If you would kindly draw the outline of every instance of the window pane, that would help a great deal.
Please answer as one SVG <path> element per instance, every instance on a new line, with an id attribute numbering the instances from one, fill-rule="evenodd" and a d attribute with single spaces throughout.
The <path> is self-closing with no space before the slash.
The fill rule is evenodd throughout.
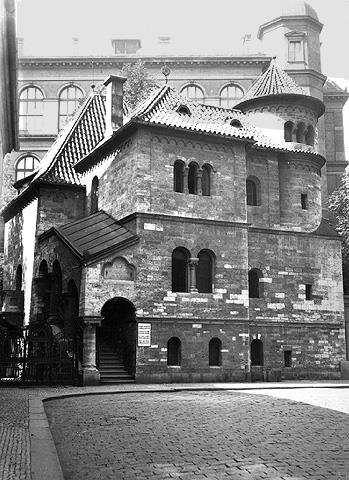
<path id="1" fill-rule="evenodd" d="M 231 107 L 235 104 L 237 99 L 242 98 L 244 93 L 242 89 L 239 87 L 235 85 L 232 84 L 225 87 L 221 90 L 220 99 L 220 105 L 226 108 L 230 108 Z"/>
<path id="2" fill-rule="evenodd" d="M 204 99 L 204 95 L 203 90 L 199 87 L 195 85 L 188 85 L 181 90 L 181 94 L 187 97 L 187 98 L 199 101 L 203 101 Z"/>
<path id="3" fill-rule="evenodd" d="M 21 158 L 18 162 L 16 166 L 16 172 L 15 179 L 16 181 L 24 178 L 29 175 L 37 168 L 39 164 L 39 160 L 31 155 L 27 155 L 27 156 Z"/>
<path id="4" fill-rule="evenodd" d="M 73 114 L 81 103 L 81 101 L 84 97 L 83 92 L 78 87 L 74 86 L 70 86 L 62 90 L 59 97 L 59 129 L 63 128 L 68 122 Z"/>

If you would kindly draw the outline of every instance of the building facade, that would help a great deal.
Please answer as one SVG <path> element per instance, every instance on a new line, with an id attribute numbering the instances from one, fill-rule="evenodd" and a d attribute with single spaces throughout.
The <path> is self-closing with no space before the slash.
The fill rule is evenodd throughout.
<path id="1" fill-rule="evenodd" d="M 191 101 L 168 85 L 159 88 L 127 118 L 123 112 L 123 77 L 109 76 L 102 86 L 95 88 L 71 121 L 66 125 L 33 174 L 16 181 L 18 194 L 3 211 L 5 222 L 5 283 L 8 294 L 2 315 L 11 314 L 11 298 L 19 291 L 24 297 L 24 310 L 17 309 L 17 322 L 49 324 L 58 342 L 65 346 L 64 339 L 81 337 L 83 346 L 80 366 L 83 385 L 134 380 L 142 382 L 278 380 L 312 378 L 341 378 L 340 364 L 345 358 L 344 312 L 341 266 L 341 242 L 322 213 L 322 171 L 326 161 L 321 152 L 321 128 L 319 120 L 325 111 L 323 101 L 300 86 L 273 61 L 233 109 Z"/>

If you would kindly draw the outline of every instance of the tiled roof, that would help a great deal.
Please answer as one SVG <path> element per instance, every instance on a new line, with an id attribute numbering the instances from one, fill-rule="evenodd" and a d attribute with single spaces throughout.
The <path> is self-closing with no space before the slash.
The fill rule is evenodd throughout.
<path id="1" fill-rule="evenodd" d="M 31 183 L 41 180 L 55 183 L 80 185 L 81 183 L 78 175 L 74 169 L 73 165 L 95 147 L 104 138 L 105 126 L 105 102 L 104 97 L 97 92 L 92 92 L 76 115 L 62 130 L 54 143 L 42 160 L 34 177 Z"/>
<path id="2" fill-rule="evenodd" d="M 327 78 L 327 79 L 324 85 L 324 94 L 331 94 L 344 95 L 349 96 L 349 94 L 347 90 L 340 87 L 333 79 Z"/>
<path id="3" fill-rule="evenodd" d="M 260 76 L 246 93 L 239 104 L 243 102 L 254 98 L 272 95 L 289 94 L 308 95 L 304 89 L 298 86 L 296 82 L 283 70 L 276 65 L 275 57 L 271 62 L 267 70 Z"/>
<path id="4" fill-rule="evenodd" d="M 117 222 L 114 218 L 103 211 L 98 211 L 96 213 L 65 225 L 55 230 L 76 252 L 80 256 L 86 259 L 100 255 L 117 247 L 128 243 L 133 240 L 135 241 L 139 238 Z"/>

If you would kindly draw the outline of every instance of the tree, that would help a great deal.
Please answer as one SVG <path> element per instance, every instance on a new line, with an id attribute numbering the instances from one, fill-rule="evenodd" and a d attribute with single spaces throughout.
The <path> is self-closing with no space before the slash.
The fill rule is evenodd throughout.
<path id="1" fill-rule="evenodd" d="M 349 294 L 349 179 L 348 175 L 344 175 L 340 187 L 331 194 L 329 201 L 329 207 L 337 219 L 336 229 L 342 238 L 342 251 L 343 275 L 344 293 Z"/>
<path id="2" fill-rule="evenodd" d="M 148 73 L 143 62 L 139 60 L 133 64 L 125 64 L 121 71 L 121 75 L 127 79 L 124 85 L 124 100 L 126 108 L 129 112 L 135 108 L 157 88 L 157 85 L 152 77 Z"/>

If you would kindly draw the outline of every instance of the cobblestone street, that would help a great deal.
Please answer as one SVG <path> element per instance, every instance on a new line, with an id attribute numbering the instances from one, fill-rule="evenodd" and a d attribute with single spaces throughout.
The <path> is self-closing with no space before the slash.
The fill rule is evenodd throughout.
<path id="1" fill-rule="evenodd" d="M 95 395 L 48 401 L 45 406 L 66 480 L 125 479 L 231 479 L 303 480 L 308 479 L 344 480 L 349 478 L 349 416 L 344 413 L 295 402 L 290 400 L 229 391 L 219 392 L 193 392 L 135 393 L 113 395 Z"/>

